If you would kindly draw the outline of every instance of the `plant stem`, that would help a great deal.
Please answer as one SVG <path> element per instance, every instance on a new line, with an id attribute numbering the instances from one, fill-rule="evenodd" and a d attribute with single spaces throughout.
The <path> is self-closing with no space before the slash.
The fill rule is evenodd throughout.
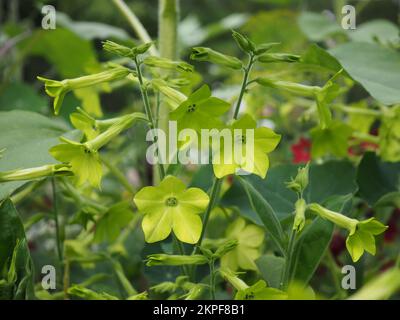
<path id="1" fill-rule="evenodd" d="M 376 144 L 379 144 L 379 137 L 375 136 L 365 133 L 357 132 L 353 132 L 352 137 L 358 140 L 360 140 L 364 142 L 368 142 Z"/>
<path id="2" fill-rule="evenodd" d="M 60 264 L 61 268 L 63 265 L 63 249 L 61 236 L 60 231 L 59 215 L 58 210 L 57 196 L 57 192 L 55 179 L 54 176 L 51 180 L 52 185 L 53 203 L 54 218 L 56 229 L 56 237 L 57 251 Z"/>
<path id="3" fill-rule="evenodd" d="M 206 210 L 203 220 L 203 227 L 200 236 L 199 240 L 197 243 L 194 253 L 198 253 L 205 234 L 207 224 L 209 220 L 210 214 L 216 203 L 218 199 L 218 197 L 222 183 L 223 179 L 219 179 L 215 177 L 214 180 L 211 191 L 210 200 L 209 204 Z"/>
<path id="4" fill-rule="evenodd" d="M 368 116 L 380 117 L 382 116 L 382 112 L 377 110 L 369 109 L 358 108 L 345 106 L 341 105 L 332 105 L 333 108 L 346 113 L 351 114 L 367 115 Z"/>
<path id="5" fill-rule="evenodd" d="M 102 157 L 102 161 L 104 164 L 117 179 L 122 185 L 129 193 L 133 194 L 135 193 L 135 189 L 133 187 L 129 182 L 125 176 L 118 168 L 118 167 L 114 165 L 109 161 L 103 158 Z"/>
<path id="6" fill-rule="evenodd" d="M 147 31 L 142 24 L 138 18 L 130 9 L 123 0 L 111 0 L 114 4 L 124 16 L 127 20 L 134 31 L 142 42 L 147 43 L 152 41 Z M 158 55 L 157 49 L 156 49 L 154 45 L 149 49 L 152 55 Z"/>
<path id="7" fill-rule="evenodd" d="M 150 123 L 150 130 L 156 129 L 149 100 L 146 87 L 144 83 L 142 74 L 141 69 L 141 65 L 136 56 L 134 60 L 135 61 L 138 77 L 140 89 L 145 109 L 145 111 Z M 163 179 L 165 175 L 165 172 L 163 164 L 158 161 L 158 166 L 160 178 Z M 153 136 L 153 139 L 156 144 L 158 140 L 158 139 L 156 135 Z"/>
<path id="8" fill-rule="evenodd" d="M 216 292 L 215 283 L 215 263 L 214 259 L 212 259 L 209 264 L 210 272 L 210 294 L 211 300 L 215 300 L 215 290 Z"/>
<path id="9" fill-rule="evenodd" d="M 282 289 L 285 290 L 287 289 L 290 279 L 290 272 L 292 261 L 294 247 L 296 236 L 296 232 L 292 227 L 290 235 L 286 255 L 285 264 L 283 272 L 281 279 L 281 284 L 280 284 Z"/>
<path id="10" fill-rule="evenodd" d="M 248 64 L 246 68 L 244 68 L 244 75 L 242 83 L 241 89 L 237 103 L 235 109 L 233 117 L 235 119 L 239 118 L 238 117 L 239 112 L 241 103 L 247 86 L 248 84 L 248 79 L 250 71 L 254 62 L 254 57 L 251 53 L 249 56 L 249 60 Z"/>
<path id="11" fill-rule="evenodd" d="M 178 35 L 179 13 L 179 0 L 159 0 L 159 9 L 158 14 L 159 18 L 158 35 L 158 41 L 160 56 L 172 60 L 177 60 L 178 56 Z M 169 108 L 166 103 L 161 102 L 161 104 L 157 113 L 157 125 L 169 138 Z M 157 185 L 161 177 L 154 171 L 153 178 L 153 183 Z M 165 70 L 162 74 L 164 76 L 168 75 Z"/>
<path id="12" fill-rule="evenodd" d="M 337 296 L 339 299 L 344 298 L 346 296 L 342 289 L 338 275 L 340 274 L 340 271 L 338 271 L 338 267 L 334 259 L 330 250 L 328 248 L 326 256 L 326 264 L 328 268 L 330 271 L 333 281 L 336 291 Z"/>

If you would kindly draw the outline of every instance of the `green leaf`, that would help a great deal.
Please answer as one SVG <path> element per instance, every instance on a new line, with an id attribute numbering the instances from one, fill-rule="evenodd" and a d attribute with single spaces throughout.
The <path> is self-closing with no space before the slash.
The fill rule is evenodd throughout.
<path id="1" fill-rule="evenodd" d="M 57 23 L 63 27 L 70 30 L 80 37 L 84 39 L 90 40 L 95 39 L 107 39 L 114 38 L 122 40 L 128 40 L 129 36 L 127 32 L 123 29 L 110 25 L 103 23 L 97 22 L 79 21 L 75 21 L 71 20 L 69 16 L 64 13 L 57 11 Z"/>
<path id="2" fill-rule="evenodd" d="M 309 174 L 309 183 L 304 192 L 304 197 L 307 202 L 316 202 L 322 204 L 326 203 L 329 199 L 335 196 L 342 196 L 355 193 L 357 189 L 356 181 L 356 172 L 354 167 L 349 161 L 329 161 L 322 164 L 311 164 Z M 271 168 L 266 179 L 262 179 L 256 176 L 250 176 L 243 178 L 256 189 L 266 200 L 271 205 L 280 221 L 284 220 L 289 217 L 294 210 L 294 205 L 297 199 L 296 194 L 287 188 L 285 182 L 289 181 L 297 175 L 298 165 L 280 165 L 275 167 Z M 241 214 L 257 224 L 262 226 L 262 221 L 251 207 L 246 198 L 246 194 L 241 184 L 234 180 L 232 187 L 225 193 L 220 202 L 223 206 L 237 208 Z"/>
<path id="3" fill-rule="evenodd" d="M 64 124 L 33 112 L 23 111 L 10 111 L 8 112 L 0 112 L 0 149 L 5 149 L 3 155 L 0 159 L 0 171 L 5 171 L 17 169 L 35 167 L 47 164 L 52 164 L 57 162 L 49 155 L 48 149 L 58 143 L 58 137 L 67 132 L 68 127 Z M 0 200 L 8 196 L 15 190 L 24 184 L 24 181 L 19 181 L 0 184 Z"/>
<path id="4" fill-rule="evenodd" d="M 299 25 L 304 34 L 306 34 L 309 39 L 315 41 L 320 41 L 326 39 L 330 36 L 337 34 L 343 33 L 344 31 L 336 22 L 333 18 L 331 19 L 326 15 L 318 13 L 308 12 L 302 12 L 299 17 L 298 20 Z"/>
<path id="5" fill-rule="evenodd" d="M 381 121 L 381 125 L 379 129 L 379 153 L 382 159 L 386 161 L 395 162 L 399 162 L 400 160 L 400 106 L 395 106 L 386 111 Z"/>
<path id="6" fill-rule="evenodd" d="M 270 287 L 276 288 L 280 288 L 280 280 L 283 270 L 285 262 L 285 258 L 275 256 L 271 254 L 265 254 L 256 260 L 256 264 L 262 276 L 267 282 Z"/>
<path id="7" fill-rule="evenodd" d="M 6 270 L 8 274 L 7 284 L 9 299 L 30 299 L 34 298 L 33 289 L 33 266 L 28 247 L 22 222 L 16 209 L 10 199 L 5 199 L 0 205 L 0 278 L 2 270 Z M 0 295 L 4 287 L 4 280 L 2 286 L 0 283 Z"/>
<path id="8" fill-rule="evenodd" d="M 270 235 L 278 246 L 283 246 L 284 237 L 284 233 L 278 218 L 274 210 L 264 197 L 260 193 L 254 186 L 244 179 L 239 179 L 240 182 L 246 192 L 249 201 L 252 208 L 258 215 Z"/>
<path id="9" fill-rule="evenodd" d="M 356 30 L 348 30 L 347 33 L 348 35 L 353 41 L 362 42 L 376 43 L 377 41 L 383 44 L 387 45 L 391 43 L 398 43 L 399 39 L 399 31 L 398 26 L 391 22 L 387 20 L 376 19 L 378 20 L 372 20 L 361 24 L 357 26 Z"/>
<path id="10" fill-rule="evenodd" d="M 122 229 L 127 226 L 133 217 L 133 213 L 130 207 L 129 202 L 122 202 L 116 204 L 109 208 L 109 210 L 97 221 L 96 226 L 94 240 L 96 242 L 106 242 L 110 243 L 116 240 L 120 234 Z"/>
<path id="11" fill-rule="evenodd" d="M 334 57 L 327 51 L 316 44 L 312 44 L 302 56 L 301 55 L 300 62 L 301 64 L 307 67 L 325 70 L 336 73 L 343 68 L 336 58 Z"/>
<path id="12" fill-rule="evenodd" d="M 355 42 L 351 42 L 340 45 L 328 51 L 335 56 L 351 77 L 362 85 L 370 94 L 373 97 L 384 104 L 388 105 L 395 104 L 400 102 L 400 54 L 393 50 L 371 43 Z"/>
<path id="13" fill-rule="evenodd" d="M 0 94 L 0 110 L 3 111 L 20 110 L 24 110 L 38 112 L 43 113 L 48 110 L 48 102 L 43 96 L 39 95 L 33 87 L 26 84 L 16 82 L 18 83 L 11 83 L 5 86 L 2 90 Z"/>
<path id="14" fill-rule="evenodd" d="M 292 264 L 292 269 L 291 273 L 294 275 L 294 279 L 306 284 L 309 282 L 320 262 L 330 242 L 334 228 L 334 224 L 317 216 L 317 218 L 312 222 L 312 224 L 306 227 L 296 243 L 294 251 L 294 258 Z"/>
<path id="15" fill-rule="evenodd" d="M 358 167 L 357 176 L 357 182 L 359 189 L 359 196 L 368 202 L 372 206 L 382 197 L 387 193 L 400 191 L 400 163 L 390 163 L 384 162 L 372 152 L 367 153 L 365 153 Z"/>

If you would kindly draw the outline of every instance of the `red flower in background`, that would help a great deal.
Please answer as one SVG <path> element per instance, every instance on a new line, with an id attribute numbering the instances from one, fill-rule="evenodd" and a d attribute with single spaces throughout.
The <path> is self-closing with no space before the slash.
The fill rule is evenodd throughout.
<path id="1" fill-rule="evenodd" d="M 398 234 L 399 229 L 398 226 L 398 222 L 400 219 L 400 209 L 395 209 L 391 217 L 388 222 L 388 226 L 389 226 L 388 230 L 385 232 L 384 236 L 384 240 L 386 243 L 390 243 L 395 241 Z"/>
<path id="2" fill-rule="evenodd" d="M 311 141 L 308 139 L 301 137 L 299 141 L 291 146 L 291 150 L 293 155 L 293 163 L 306 163 L 311 160 L 310 150 L 311 148 Z"/>

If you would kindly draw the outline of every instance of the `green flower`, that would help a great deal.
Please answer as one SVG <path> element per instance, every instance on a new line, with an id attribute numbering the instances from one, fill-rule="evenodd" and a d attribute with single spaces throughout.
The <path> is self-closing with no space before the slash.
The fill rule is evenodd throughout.
<path id="1" fill-rule="evenodd" d="M 289 62 L 287 63 L 297 62 L 300 60 L 300 56 L 292 54 L 282 53 L 268 53 L 258 57 L 257 60 L 261 62 L 261 63 L 265 63 L 284 62 Z"/>
<path id="2" fill-rule="evenodd" d="M 221 266 L 224 268 L 228 268 L 235 272 L 239 268 L 246 270 L 257 270 L 257 266 L 254 262 L 261 254 L 259 248 L 264 241 L 265 233 L 263 229 L 253 224 L 246 224 L 245 219 L 239 218 L 229 225 L 226 231 L 226 238 L 237 240 L 237 246 L 232 249 L 221 257 Z"/>
<path id="3" fill-rule="evenodd" d="M 375 255 L 376 251 L 375 239 L 374 236 L 383 233 L 388 227 L 384 225 L 378 221 L 374 218 L 369 219 L 364 221 L 358 221 L 355 227 L 350 230 L 350 233 L 346 240 L 346 246 L 354 262 L 358 261 L 363 254 L 364 250 L 368 252 L 373 255 Z"/>
<path id="4" fill-rule="evenodd" d="M 82 88 L 93 86 L 101 83 L 113 81 L 122 79 L 126 77 L 131 71 L 129 69 L 119 66 L 118 66 L 99 73 L 80 77 L 72 79 L 66 79 L 61 81 L 53 80 L 38 76 L 37 79 L 45 83 L 45 91 L 49 96 L 54 98 L 54 104 L 53 102 L 54 110 L 55 114 L 58 115 L 62 105 L 63 100 L 66 94 L 70 91 Z"/>
<path id="5" fill-rule="evenodd" d="M 148 121 L 144 114 L 140 113 L 133 113 L 119 118 L 106 130 L 94 138 L 83 143 L 76 142 L 62 137 L 61 139 L 64 143 L 52 147 L 49 151 L 52 156 L 60 162 L 71 164 L 71 170 L 75 175 L 78 185 L 83 185 L 87 180 L 93 187 L 100 187 L 100 184 L 102 176 L 102 167 L 99 156 L 98 150 L 109 142 L 124 130 L 132 125 L 136 121 Z"/>
<path id="6" fill-rule="evenodd" d="M 229 269 L 225 268 L 220 269 L 221 276 L 229 282 L 237 291 L 235 296 L 235 300 L 284 300 L 288 297 L 286 293 L 282 291 L 275 288 L 267 287 L 265 280 L 260 280 L 251 286 L 248 285 L 242 280 L 233 272 Z"/>
<path id="7" fill-rule="evenodd" d="M 225 148 L 225 139 L 223 139 L 219 150 L 214 150 L 213 161 L 213 169 L 216 177 L 221 178 L 227 175 L 236 173 L 240 170 L 250 173 L 253 173 L 263 178 L 265 178 L 269 165 L 269 160 L 267 154 L 274 150 L 278 144 L 281 136 L 272 131 L 270 128 L 264 127 L 256 128 L 256 122 L 251 116 L 246 114 L 230 126 L 231 127 L 223 130 L 228 130 L 232 140 L 233 148 Z"/>
<path id="8" fill-rule="evenodd" d="M 211 96 L 211 91 L 207 85 L 203 85 L 202 87 L 194 92 L 183 102 L 175 110 L 170 113 L 170 120 L 177 120 L 178 129 L 179 131 L 186 128 L 190 128 L 199 132 L 203 129 L 221 128 L 222 124 L 218 117 L 227 112 L 230 107 L 230 104 L 218 98 Z"/>
<path id="9" fill-rule="evenodd" d="M 375 240 L 374 236 L 378 235 L 384 232 L 388 227 L 384 225 L 380 222 L 373 218 L 362 221 L 350 218 L 339 213 L 327 209 L 318 204 L 314 203 L 308 206 L 309 209 L 326 219 L 345 229 L 349 230 L 349 234 L 346 240 L 346 247 L 351 256 L 353 261 L 357 262 L 363 254 L 365 250 L 374 256 L 376 252 Z"/>
<path id="10" fill-rule="evenodd" d="M 180 180 L 173 176 L 167 176 L 157 187 L 149 186 L 142 189 L 135 195 L 134 201 L 140 212 L 144 214 L 142 225 L 146 241 L 152 243 L 166 239 L 172 230 L 180 241 L 188 243 L 194 244 L 199 240 L 202 228 L 202 222 L 198 214 L 204 211 L 209 202 L 209 197 L 205 192 L 197 188 L 192 188 L 186 189 L 185 184 Z"/>
<path id="11" fill-rule="evenodd" d="M 61 162 L 70 164 L 71 170 L 76 178 L 77 185 L 83 185 L 87 181 L 93 186 L 99 188 L 102 176 L 102 167 L 97 150 L 90 149 L 83 144 L 62 138 L 61 138 L 65 143 L 54 146 L 49 151 L 52 156 L 57 160 Z"/>
<path id="12" fill-rule="evenodd" d="M 187 98 L 184 94 L 179 91 L 172 88 L 163 80 L 159 79 L 153 79 L 151 83 L 154 89 L 162 93 L 166 98 L 167 103 L 173 108 L 171 109 L 175 109 L 182 103 L 187 100 Z"/>
<path id="13" fill-rule="evenodd" d="M 311 153 L 313 158 L 317 158 L 323 156 L 327 154 L 331 154 L 338 157 L 345 157 L 348 152 L 348 142 L 353 132 L 352 128 L 346 124 L 339 121 L 331 121 L 327 126 L 323 128 L 320 126 L 313 128 L 310 133 L 312 138 L 312 144 Z"/>

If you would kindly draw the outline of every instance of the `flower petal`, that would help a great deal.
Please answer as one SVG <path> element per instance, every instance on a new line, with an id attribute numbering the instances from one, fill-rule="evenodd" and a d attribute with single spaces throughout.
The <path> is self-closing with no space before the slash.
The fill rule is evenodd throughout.
<path id="1" fill-rule="evenodd" d="M 163 240 L 167 238 L 171 232 L 172 223 L 173 215 L 173 209 L 165 206 L 165 209 L 147 214 L 144 217 L 142 223 L 142 228 L 144 232 L 146 242 L 151 243 Z"/>
<path id="2" fill-rule="evenodd" d="M 202 190 L 198 188 L 189 188 L 180 195 L 178 200 L 179 202 L 179 206 L 183 207 L 182 208 L 182 211 L 192 213 L 200 213 L 204 211 L 207 207 L 209 203 L 209 196 Z"/>
<path id="3" fill-rule="evenodd" d="M 350 254 L 353 261 L 353 262 L 357 262 L 360 258 L 362 255 L 364 251 L 363 243 L 361 239 L 359 238 L 358 233 L 354 233 L 356 234 L 350 235 L 348 236 L 346 240 L 346 245 L 347 249 Z"/>
<path id="4" fill-rule="evenodd" d="M 186 243 L 194 244 L 198 242 L 202 229 L 202 220 L 198 215 L 186 212 L 182 210 L 179 207 L 173 210 L 173 231 L 179 240 Z"/>

